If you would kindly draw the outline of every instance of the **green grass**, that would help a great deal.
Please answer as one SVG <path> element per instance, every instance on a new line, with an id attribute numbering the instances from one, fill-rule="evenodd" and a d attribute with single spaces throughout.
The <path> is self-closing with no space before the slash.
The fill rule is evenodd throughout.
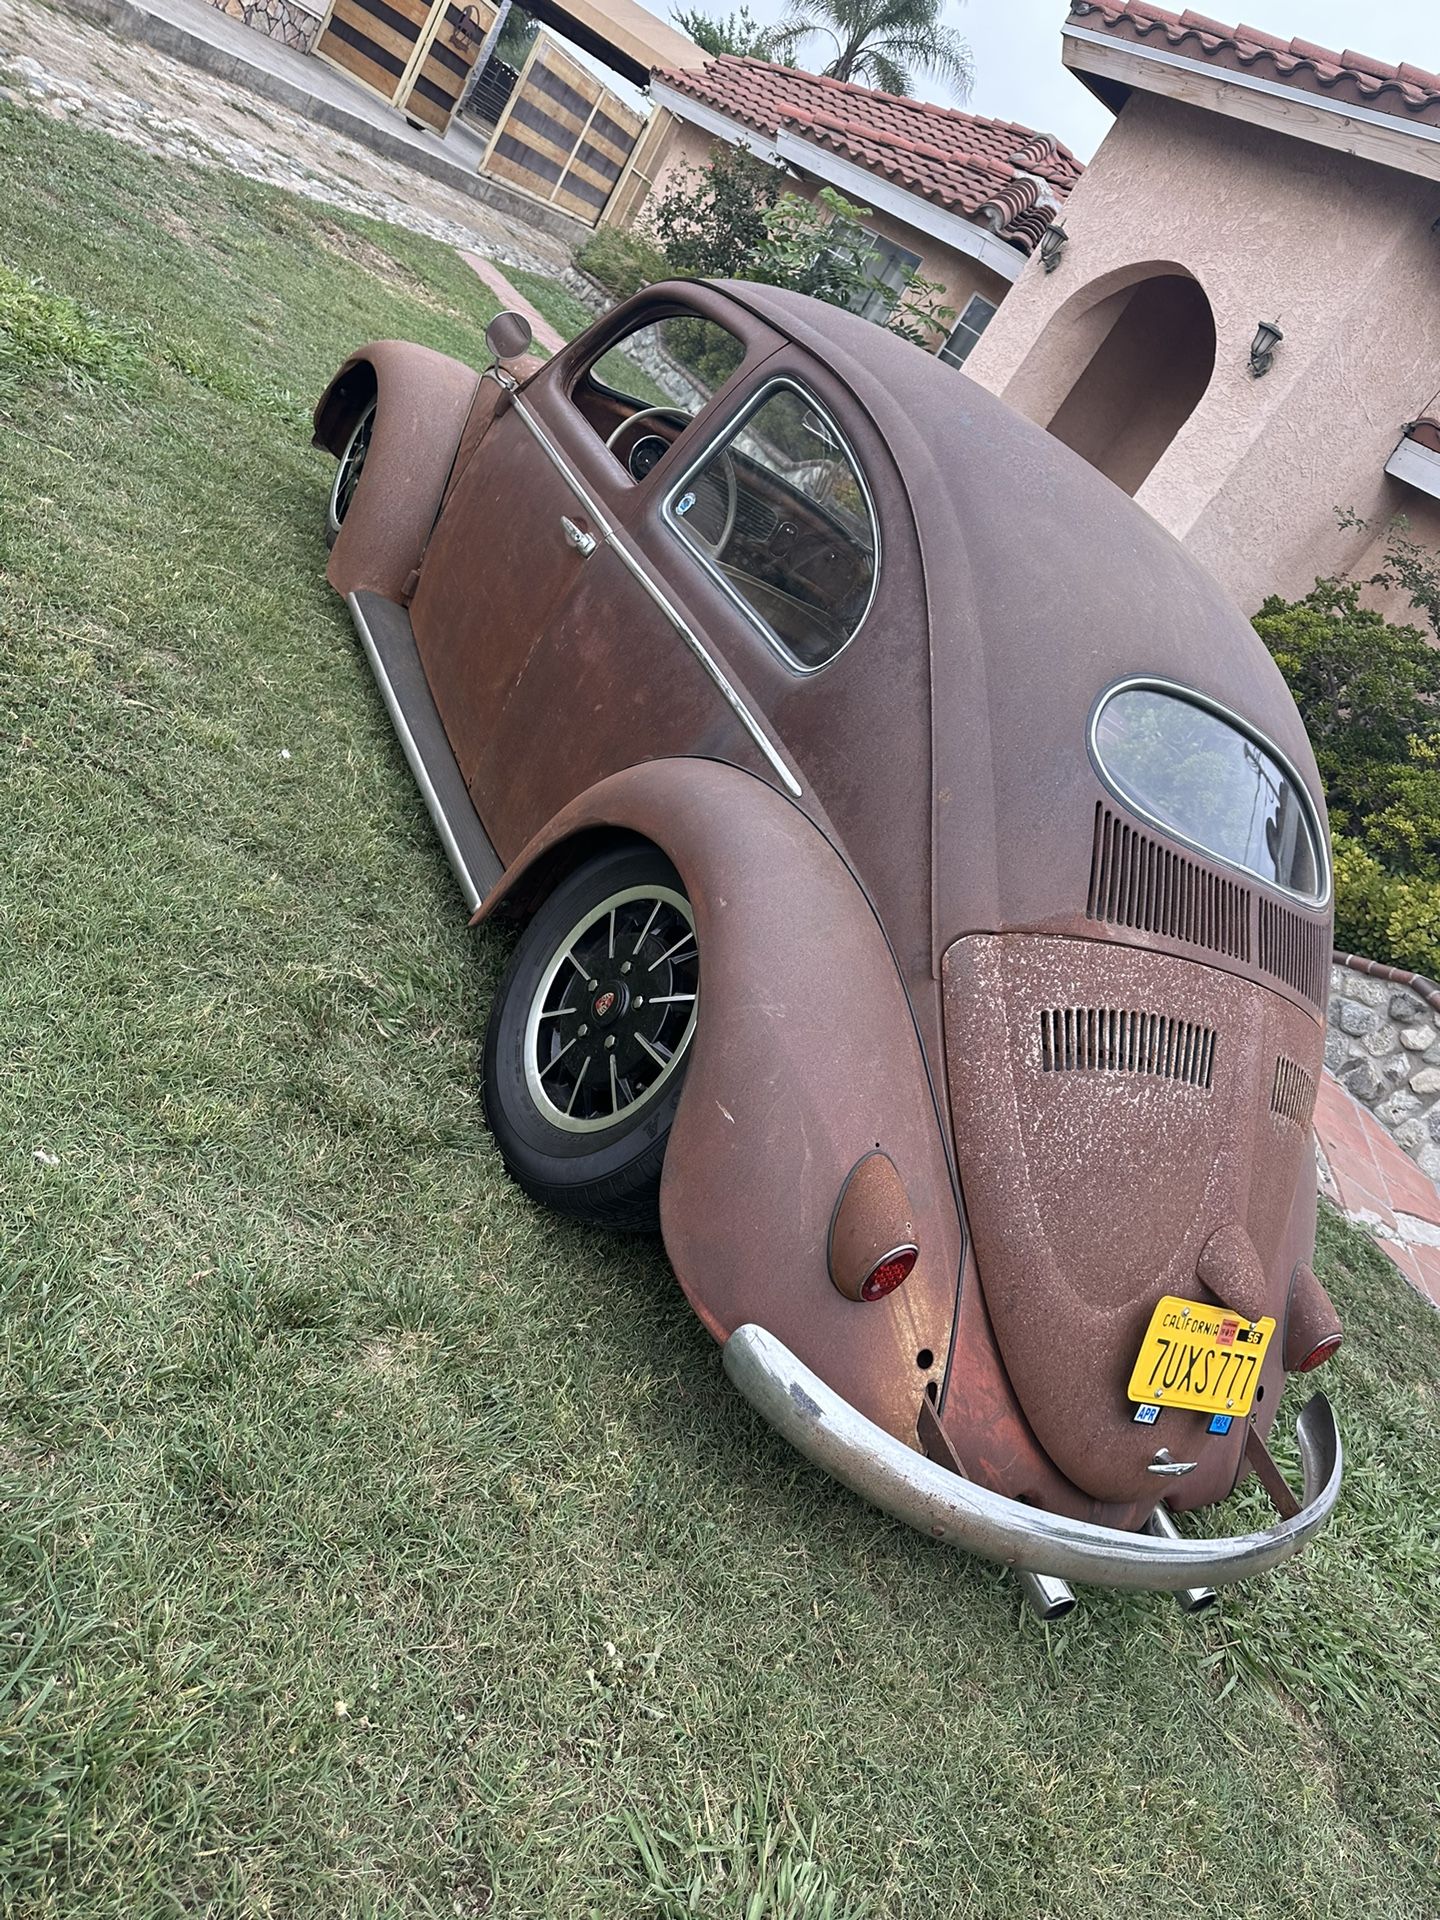
<path id="1" fill-rule="evenodd" d="M 505 267 L 505 276 L 534 306 L 553 327 L 568 340 L 591 324 L 597 313 L 573 294 L 563 283 L 545 275 L 513 267 Z"/>
<path id="2" fill-rule="evenodd" d="M 1009 1579 L 898 1529 L 801 1464 L 729 1391 L 657 1248 L 595 1236 L 533 1210 L 503 1179 L 476 1104 L 475 1055 L 503 944 L 473 937 L 324 571 L 320 526 L 329 462 L 308 448 L 303 409 L 345 351 L 371 335 L 410 335 L 478 362 L 489 303 L 470 271 L 438 247 L 215 173 L 161 168 L 126 148 L 0 106 L 0 759 L 7 855 L 0 877 L 0 1129 L 5 1157 L 0 1384 L 0 1912 L 9 1920 L 657 1916 L 734 1920 L 962 1916 L 1428 1916 L 1436 1911 L 1440 1762 L 1439 1325 L 1366 1242 L 1326 1221 L 1320 1261 L 1352 1332 L 1329 1377 L 1350 1445 L 1349 1491 L 1333 1528 L 1301 1559 L 1192 1624 L 1162 1599 L 1095 1595 L 1052 1634 L 1025 1615 Z"/>

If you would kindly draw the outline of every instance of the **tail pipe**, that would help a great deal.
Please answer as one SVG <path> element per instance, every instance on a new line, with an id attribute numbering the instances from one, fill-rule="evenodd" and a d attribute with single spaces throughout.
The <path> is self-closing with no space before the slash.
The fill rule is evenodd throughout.
<path id="1" fill-rule="evenodd" d="M 1174 1589 L 1173 1597 L 1182 1611 L 1188 1614 L 1205 1612 L 1215 1605 L 1219 1597 L 1217 1590 L 1208 1586 Z M 1146 1523 L 1145 1530 L 1156 1537 L 1171 1541 L 1177 1541 L 1183 1538 L 1168 1510 L 1162 1505 L 1156 1508 Z"/>
<path id="2" fill-rule="evenodd" d="M 1018 1576 L 1024 1598 L 1034 1614 L 1043 1621 L 1050 1622 L 1063 1619 L 1073 1611 L 1077 1604 L 1076 1597 L 1070 1586 L 1063 1580 L 1043 1574 L 1021 1571 Z"/>

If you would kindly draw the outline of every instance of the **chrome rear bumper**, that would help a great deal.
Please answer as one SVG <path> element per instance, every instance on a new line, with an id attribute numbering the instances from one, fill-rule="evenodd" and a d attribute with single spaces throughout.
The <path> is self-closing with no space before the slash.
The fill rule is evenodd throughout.
<path id="1" fill-rule="evenodd" d="M 1188 1539 L 1159 1534 L 1126 1532 L 1053 1514 L 983 1489 L 903 1444 L 844 1401 L 764 1328 L 748 1323 L 732 1332 L 723 1349 L 725 1369 L 739 1392 L 801 1453 L 869 1502 L 924 1533 L 1017 1570 L 1113 1588 L 1166 1591 L 1231 1585 L 1268 1570 L 1295 1553 L 1324 1525 L 1339 1496 L 1343 1451 L 1332 1409 L 1324 1395 L 1314 1395 L 1297 1418 L 1305 1488 L 1299 1513 L 1266 1531 L 1223 1539 Z"/>

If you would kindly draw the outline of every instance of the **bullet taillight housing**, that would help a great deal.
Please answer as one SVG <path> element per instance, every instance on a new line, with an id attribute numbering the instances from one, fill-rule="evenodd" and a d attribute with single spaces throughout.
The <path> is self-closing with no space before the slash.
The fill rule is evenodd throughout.
<path id="1" fill-rule="evenodd" d="M 831 1223 L 828 1247 L 829 1272 L 836 1288 L 850 1300 L 872 1302 L 883 1299 L 905 1281 L 919 1258 L 905 1185 L 889 1156 L 878 1148 L 864 1156 L 851 1171 L 840 1194 Z"/>
<path id="2" fill-rule="evenodd" d="M 1341 1345 L 1342 1331 L 1337 1311 L 1310 1267 L 1302 1263 L 1297 1266 L 1293 1275 L 1284 1323 L 1284 1365 L 1287 1372 L 1308 1372 L 1332 1358 Z"/>

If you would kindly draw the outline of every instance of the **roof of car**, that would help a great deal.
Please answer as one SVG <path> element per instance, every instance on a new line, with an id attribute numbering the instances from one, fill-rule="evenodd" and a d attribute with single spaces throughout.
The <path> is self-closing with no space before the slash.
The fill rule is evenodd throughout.
<path id="1" fill-rule="evenodd" d="M 795 292 L 747 281 L 725 281 L 717 289 L 819 359 L 849 390 L 886 443 L 910 504 L 924 562 L 937 702 L 945 699 L 941 681 L 955 673 L 955 700 L 972 700 L 976 685 L 988 687 L 995 739 L 1019 739 L 1037 699 L 1088 709 L 1097 685 L 1131 674 L 1167 676 L 1249 716 L 1302 769 L 1314 768 L 1307 739 L 1282 679 L 1247 620 L 1203 566 L 1148 513 L 1079 455 L 959 370 L 869 320 Z"/>

